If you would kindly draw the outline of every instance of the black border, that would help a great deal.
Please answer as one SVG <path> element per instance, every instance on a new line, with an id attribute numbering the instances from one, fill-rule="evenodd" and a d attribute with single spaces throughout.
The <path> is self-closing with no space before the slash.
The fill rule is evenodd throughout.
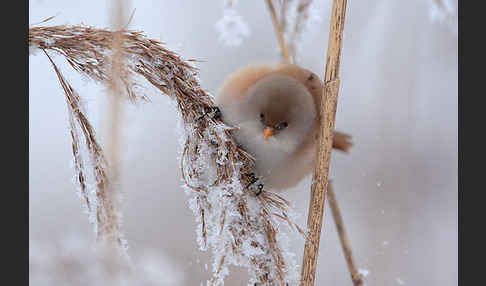
<path id="1" fill-rule="evenodd" d="M 2 45 L 3 52 L 2 65 L 4 73 L 2 77 L 2 104 L 1 121 L 3 127 L 1 131 L 2 153 L 2 201 L 0 214 L 2 218 L 1 233 L 4 265 L 2 269 L 2 284 L 28 285 L 29 267 L 28 259 L 29 239 L 29 226 L 28 222 L 29 204 L 28 188 L 29 128 L 28 90 L 29 86 L 28 67 L 28 14 L 28 1 L 10 1 L 4 8 L 5 16 L 1 17 L 2 25 Z"/>
<path id="2" fill-rule="evenodd" d="M 28 167 L 29 151 L 29 114 L 28 99 L 29 95 L 28 22 L 28 1 L 9 1 L 5 11 L 8 15 L 14 11 L 18 12 L 14 18 L 2 16 L 3 26 L 4 56 L 3 60 L 5 75 L 4 82 L 12 87 L 4 91 L 2 122 L 4 127 L 1 142 L 6 145 L 2 149 L 8 160 L 2 165 L 6 169 L 3 173 L 3 203 L 1 208 L 3 220 L 2 233 L 2 244 L 7 256 L 3 261 L 9 264 L 3 267 L 3 280 L 5 284 L 28 285 L 28 253 L 29 237 L 28 224 L 29 202 L 28 190 L 29 171 Z M 468 199 L 469 206 L 465 207 L 464 192 L 468 190 L 467 197 L 481 195 L 486 185 L 479 180 L 484 169 L 484 145 L 480 137 L 484 131 L 486 121 L 483 117 L 486 106 L 479 102 L 475 104 L 470 101 L 483 99 L 485 95 L 483 67 L 485 49 L 480 45 L 484 38 L 484 17 L 480 2 L 458 0 L 459 27 L 458 40 L 458 191 L 458 215 L 459 220 L 458 231 L 459 246 L 458 251 L 459 284 L 474 285 L 484 283 L 481 247 L 485 241 L 482 234 L 483 201 L 479 199 Z M 465 225 L 475 223 L 474 234 L 469 236 L 466 244 Z M 471 161 L 467 172 L 463 169 L 466 150 L 469 155 L 468 160 L 476 159 L 476 163 Z M 461 267 L 467 256 L 471 259 L 478 255 L 478 262 L 471 260 L 465 268 Z M 464 174 L 467 174 L 469 189 L 465 188 Z M 464 135 L 468 130 L 475 133 L 467 139 Z M 474 70 L 466 70 L 466 65 L 478 68 Z M 467 41 L 467 55 L 464 45 Z M 471 7 L 465 12 L 468 3 Z M 476 178 L 476 182 L 470 180 Z M 478 176 L 474 176 L 476 171 Z"/>

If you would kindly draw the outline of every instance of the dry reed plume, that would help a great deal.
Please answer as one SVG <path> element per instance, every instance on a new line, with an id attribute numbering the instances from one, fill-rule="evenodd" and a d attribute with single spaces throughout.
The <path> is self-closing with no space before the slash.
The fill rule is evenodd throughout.
<path id="1" fill-rule="evenodd" d="M 94 130 L 87 118 L 83 109 L 80 97 L 77 93 L 65 79 L 48 53 L 44 50 L 52 65 L 65 92 L 68 109 L 70 133 L 72 140 L 72 149 L 76 173 L 76 180 L 79 186 L 80 194 L 85 200 L 90 220 L 93 224 L 98 239 L 108 242 L 115 242 L 114 245 L 119 247 L 121 254 L 126 256 L 126 243 L 120 231 L 120 224 L 119 217 L 114 204 L 116 203 L 112 198 L 109 190 L 111 183 L 107 175 L 107 163 L 100 144 L 96 141 Z M 89 181 L 93 182 L 93 190 L 90 190 L 88 183 Z M 84 144 L 80 137 L 84 136 Z"/>
<path id="2" fill-rule="evenodd" d="M 298 51 L 298 44 L 302 39 L 302 35 L 307 26 L 309 19 L 309 13 L 312 2 L 312 0 L 278 0 L 276 3 L 278 6 L 279 15 L 277 15 L 277 9 L 274 4 L 273 0 L 266 0 L 272 17 L 273 23 L 279 42 L 283 59 L 287 62 L 296 63 L 296 59 Z"/>
<path id="3" fill-rule="evenodd" d="M 122 39 L 119 49 L 126 61 L 125 68 L 116 73 L 123 87 L 123 96 L 134 103 L 148 99 L 134 90 L 140 85 L 134 79 L 137 74 L 175 101 L 184 125 L 185 135 L 181 165 L 181 169 L 192 208 L 199 223 L 197 234 L 201 249 L 211 248 L 214 256 L 212 285 L 221 285 L 228 272 L 227 266 L 233 264 L 247 267 L 251 276 L 250 283 L 268 285 L 298 284 L 292 259 L 282 247 L 280 240 L 283 235 L 279 229 L 278 221 L 285 221 L 290 228 L 294 228 L 303 233 L 291 220 L 287 212 L 288 202 L 279 195 L 264 190 L 259 196 L 254 195 L 255 184 L 251 184 L 254 161 L 251 156 L 237 145 L 231 135 L 232 127 L 226 125 L 219 119 L 211 96 L 201 87 L 197 78 L 197 70 L 175 53 L 163 47 L 161 42 L 146 37 L 140 32 L 123 30 L 116 32 Z M 107 174 L 107 164 L 100 146 L 95 139 L 94 132 L 82 108 L 81 99 L 64 78 L 52 60 L 51 61 L 65 92 L 68 106 L 76 170 L 79 185 L 98 236 L 113 235 L 120 245 L 124 245 L 116 218 L 106 216 L 115 213 L 111 200 L 107 200 L 106 186 L 110 183 Z M 42 49 L 50 59 L 47 50 L 61 54 L 75 70 L 95 81 L 108 85 L 110 81 L 111 61 L 110 52 L 113 46 L 115 32 L 83 26 L 30 27 L 29 32 L 29 50 Z M 86 183 L 86 176 L 93 172 L 95 184 L 91 190 Z"/>
<path id="4" fill-rule="evenodd" d="M 281 15 L 281 19 L 279 22 L 276 9 L 272 0 L 267 0 L 266 2 L 270 12 L 275 31 L 276 32 L 283 58 L 285 62 L 290 63 L 292 62 L 291 55 L 290 57 L 289 51 L 285 42 L 283 33 L 282 28 L 282 19 L 286 19 L 285 15 Z M 285 4 L 281 6 L 285 8 L 287 8 Z M 285 13 L 285 10 L 281 11 Z"/>
<path id="5" fill-rule="evenodd" d="M 297 49 L 297 43 L 302 40 L 302 34 L 305 29 L 307 23 L 309 19 L 309 9 L 312 3 L 312 0 L 300 0 L 297 5 L 296 10 L 296 17 L 294 21 L 293 29 L 288 31 L 284 30 L 287 34 L 287 40 L 289 52 L 292 58 L 292 62 L 296 63 Z"/>

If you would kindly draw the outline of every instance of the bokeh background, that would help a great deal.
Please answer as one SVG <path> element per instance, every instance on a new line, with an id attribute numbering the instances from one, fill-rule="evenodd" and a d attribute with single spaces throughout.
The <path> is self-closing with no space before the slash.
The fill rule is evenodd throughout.
<path id="1" fill-rule="evenodd" d="M 358 268 L 367 273 L 366 285 L 458 285 L 457 152 L 458 62 L 457 31 L 437 16 L 431 0 L 377 0 L 373 1 L 349 1 L 344 33 L 341 69 L 341 86 L 336 123 L 337 130 L 352 134 L 355 146 L 350 154 L 333 153 L 331 174 Z M 152 102 L 124 109 L 122 177 L 120 185 L 123 195 L 124 232 L 130 246 L 129 253 L 135 261 L 149 253 L 158 266 L 161 285 L 202 285 L 211 275 L 210 253 L 198 251 L 195 232 L 195 221 L 184 194 L 178 163 L 177 112 L 166 96 L 147 88 Z M 29 57 L 29 224 L 31 251 L 31 285 L 42 285 L 43 275 L 54 275 L 36 267 L 40 251 L 48 264 L 50 255 L 59 255 L 60 251 L 75 255 L 69 246 L 94 244 L 94 235 L 74 186 L 71 147 L 64 96 L 56 76 L 45 55 L 38 53 Z M 185 57 L 204 60 L 198 64 L 202 86 L 214 94 L 226 75 L 245 64 L 280 61 L 275 33 L 264 1 L 240 1 L 235 9 L 249 26 L 249 34 L 237 47 L 224 45 L 215 26 L 223 16 L 223 1 L 162 1 L 145 0 L 131 2 L 128 10 L 137 9 L 128 28 L 144 31 L 148 36 L 166 42 L 168 47 Z M 86 1 L 30 0 L 28 21 L 32 24 L 54 15 L 58 16 L 43 25 L 84 24 L 102 28 L 110 26 L 110 1 Z M 352 285 L 330 213 L 327 205 L 321 241 L 316 285 Z M 298 63 L 323 77 L 330 17 L 330 0 L 319 0 L 314 5 L 315 13 L 321 20 L 314 19 L 302 39 Z M 106 111 L 105 88 L 83 79 L 68 66 L 62 57 L 53 57 L 65 75 L 86 100 L 90 118 L 103 142 Z M 309 177 L 283 195 L 292 202 L 300 224 L 305 226 L 311 181 Z M 247 285 L 247 274 L 245 269 L 232 268 L 226 285 Z M 297 234 L 290 234 L 297 259 L 301 259 L 304 242 Z"/>

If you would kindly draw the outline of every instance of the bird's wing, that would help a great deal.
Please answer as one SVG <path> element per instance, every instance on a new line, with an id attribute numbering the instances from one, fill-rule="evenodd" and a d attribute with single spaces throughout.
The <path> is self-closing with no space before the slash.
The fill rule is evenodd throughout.
<path id="1" fill-rule="evenodd" d="M 276 66 L 273 72 L 277 73 L 281 73 L 289 76 L 294 78 L 298 81 L 302 83 L 306 87 L 313 97 L 316 104 L 316 113 L 319 114 L 320 108 L 321 99 L 321 95 L 323 87 L 323 85 L 319 77 L 314 73 L 309 70 L 300 67 L 292 64 L 280 64 Z"/>

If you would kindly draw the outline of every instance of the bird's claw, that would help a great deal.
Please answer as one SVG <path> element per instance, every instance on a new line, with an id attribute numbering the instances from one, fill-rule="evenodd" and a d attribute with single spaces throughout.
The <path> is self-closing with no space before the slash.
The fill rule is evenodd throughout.
<path id="1" fill-rule="evenodd" d="M 253 186 L 254 186 L 255 183 L 259 181 L 260 178 L 255 177 L 255 174 L 253 173 L 248 173 L 250 174 L 246 174 L 250 181 L 247 185 L 246 188 L 248 189 Z M 264 188 L 264 184 L 263 183 L 259 183 L 256 187 L 255 194 L 256 196 L 260 195 Z"/>
<path id="2" fill-rule="evenodd" d="M 220 108 L 216 106 L 212 107 L 205 107 L 205 113 L 200 116 L 197 119 L 196 117 L 196 121 L 198 121 L 208 115 L 212 117 L 210 118 L 217 119 L 221 119 L 221 113 L 222 115 Z"/>

